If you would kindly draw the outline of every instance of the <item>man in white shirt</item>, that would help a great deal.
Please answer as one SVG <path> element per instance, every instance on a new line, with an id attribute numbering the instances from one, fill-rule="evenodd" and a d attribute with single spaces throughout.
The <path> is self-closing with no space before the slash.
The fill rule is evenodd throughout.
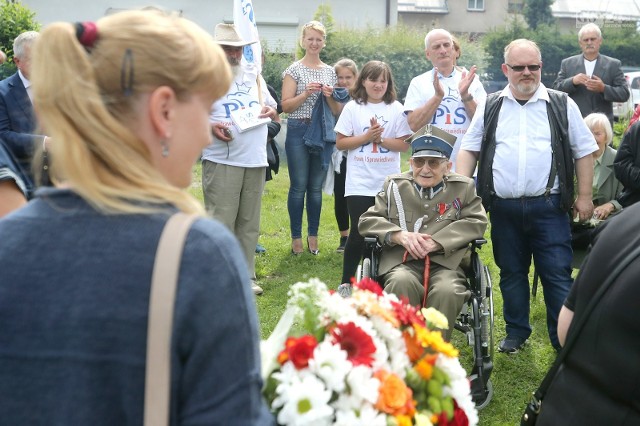
<path id="1" fill-rule="evenodd" d="M 595 112 L 600 112 L 606 114 L 613 127 L 614 118 L 612 102 L 626 102 L 631 94 L 621 66 L 620 60 L 599 54 L 599 50 L 603 39 L 600 28 L 595 23 L 588 23 L 581 28 L 578 33 L 579 45 L 583 53 L 563 59 L 558 76 L 553 84 L 553 88 L 567 93 L 578 105 L 583 117 Z"/>
<path id="2" fill-rule="evenodd" d="M 212 128 L 213 142 L 203 151 L 202 162 L 202 178 L 205 207 L 212 217 L 224 223 L 237 237 L 245 255 L 254 294 L 260 294 L 264 291 L 256 284 L 255 265 L 255 251 L 259 236 L 261 200 L 265 182 L 267 162 L 267 123 L 240 132 L 230 113 L 260 105 L 259 118 L 269 117 L 273 120 L 279 121 L 275 100 L 269 94 L 266 83 L 261 76 L 256 79 L 245 74 L 240 64 L 243 47 L 255 41 L 243 41 L 232 24 L 217 24 L 214 37 L 224 50 L 235 77 L 227 94 L 221 98 L 213 105 L 210 119 Z"/>
<path id="3" fill-rule="evenodd" d="M 591 133 L 583 121 L 578 107 L 567 95 L 544 87 L 540 82 L 542 62 L 539 47 L 531 40 L 517 39 L 505 48 L 502 70 L 510 83 L 503 91 L 489 96 L 485 105 L 480 105 L 462 142 L 457 162 L 458 173 L 471 176 L 479 158 L 478 187 L 486 209 L 491 212 L 491 236 L 496 264 L 500 269 L 500 283 L 507 336 L 498 346 L 501 352 L 516 353 L 531 335 L 529 320 L 529 270 L 532 255 L 544 289 L 549 337 L 554 348 L 560 349 L 557 334 L 557 317 L 572 284 L 571 271 L 572 250 L 569 211 L 581 221 L 590 219 L 593 211 L 592 194 L 593 166 L 592 154 L 598 148 Z M 577 179 L 578 196 L 574 203 L 574 166 Z"/>
<path id="4" fill-rule="evenodd" d="M 432 124 L 457 137 L 450 159 L 453 165 L 452 171 L 455 171 L 456 158 L 460 145 L 460 141 L 467 129 L 478 105 L 484 102 L 486 93 L 476 74 L 476 65 L 472 66 L 470 71 L 456 66 L 456 60 L 457 56 L 451 34 L 443 29 L 433 29 L 425 36 L 425 50 L 426 58 L 433 64 L 433 69 L 413 78 L 408 89 L 404 105 L 411 131 L 416 132 L 427 124 Z"/>

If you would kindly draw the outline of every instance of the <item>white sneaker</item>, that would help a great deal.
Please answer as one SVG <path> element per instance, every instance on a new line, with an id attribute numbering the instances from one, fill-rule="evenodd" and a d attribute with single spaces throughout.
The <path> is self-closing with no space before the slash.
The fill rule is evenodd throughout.
<path id="1" fill-rule="evenodd" d="M 257 284 L 253 279 L 251 282 L 253 293 L 256 295 L 260 295 L 263 293 L 263 289 L 259 286 Z"/>

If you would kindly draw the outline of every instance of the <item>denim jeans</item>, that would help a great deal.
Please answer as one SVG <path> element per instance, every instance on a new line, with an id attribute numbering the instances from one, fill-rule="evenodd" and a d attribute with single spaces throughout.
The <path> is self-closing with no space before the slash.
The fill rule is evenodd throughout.
<path id="1" fill-rule="evenodd" d="M 541 279 L 547 311 L 547 326 L 550 339 L 553 347 L 559 347 L 557 335 L 557 321 L 559 312 L 572 284 L 571 271 L 572 251 L 569 215 L 560 209 L 560 196 L 555 193 L 548 197 L 543 196 L 515 199 L 503 199 L 495 198 L 491 206 L 491 235 L 495 260 L 500 270 L 500 287 L 503 299 L 503 313 L 506 324 L 506 332 L 509 337 L 528 338 L 531 333 L 531 327 L 529 321 L 530 303 L 528 274 L 532 255 L 536 269 Z"/>
<path id="2" fill-rule="evenodd" d="M 326 173 L 321 168 L 321 154 L 311 154 L 303 139 L 309 124 L 302 120 L 294 119 L 288 119 L 285 145 L 290 181 L 290 186 L 287 205 L 290 219 L 291 238 L 302 238 L 302 216 L 306 197 L 308 236 L 317 236 L 322 204 L 322 186 Z"/>

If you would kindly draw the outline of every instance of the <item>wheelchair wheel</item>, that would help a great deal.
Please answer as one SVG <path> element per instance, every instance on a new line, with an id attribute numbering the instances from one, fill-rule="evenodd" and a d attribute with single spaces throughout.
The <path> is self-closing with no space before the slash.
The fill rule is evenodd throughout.
<path id="1" fill-rule="evenodd" d="M 490 379 L 486 382 L 486 389 L 484 393 L 483 397 L 475 395 L 477 396 L 474 400 L 476 409 L 481 410 L 485 408 L 489 404 L 492 399 L 494 392 L 493 385 Z M 482 386 L 478 381 L 479 379 L 477 375 L 470 375 L 469 378 L 472 392 L 475 396 L 474 390 L 474 386 Z"/>
<path id="2" fill-rule="evenodd" d="M 494 351 L 493 331 L 494 327 L 494 312 L 493 295 L 490 275 L 487 265 L 482 265 L 481 281 L 480 285 L 481 293 L 484 296 L 481 304 L 481 322 L 482 342 L 488 342 L 491 359 L 493 359 Z"/>

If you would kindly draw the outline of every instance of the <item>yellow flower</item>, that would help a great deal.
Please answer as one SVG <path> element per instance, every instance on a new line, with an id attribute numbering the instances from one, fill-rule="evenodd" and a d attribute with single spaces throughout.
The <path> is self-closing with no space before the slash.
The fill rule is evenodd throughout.
<path id="1" fill-rule="evenodd" d="M 421 413 L 416 413 L 414 417 L 415 423 L 416 426 L 433 426 L 433 424 L 428 415 Z"/>
<path id="2" fill-rule="evenodd" d="M 451 343 L 447 342 L 442 338 L 441 334 L 437 333 L 439 338 L 435 339 L 431 346 L 434 350 L 447 356 L 451 358 L 457 358 L 460 352 L 456 349 L 454 347 Z"/>
<path id="3" fill-rule="evenodd" d="M 431 331 L 419 325 L 415 324 L 413 326 L 416 333 L 416 339 L 423 347 L 431 349 L 436 352 L 442 353 L 450 357 L 458 357 L 458 352 L 449 342 L 445 342 L 440 331 Z"/>
<path id="4" fill-rule="evenodd" d="M 395 417 L 398 426 L 412 426 L 412 422 L 410 417 L 405 415 L 399 415 Z"/>
<path id="5" fill-rule="evenodd" d="M 448 329 L 448 321 L 445 315 L 441 313 L 441 312 L 434 308 L 430 307 L 431 308 L 422 308 L 421 312 L 425 319 L 428 324 L 436 328 L 443 330 Z"/>

